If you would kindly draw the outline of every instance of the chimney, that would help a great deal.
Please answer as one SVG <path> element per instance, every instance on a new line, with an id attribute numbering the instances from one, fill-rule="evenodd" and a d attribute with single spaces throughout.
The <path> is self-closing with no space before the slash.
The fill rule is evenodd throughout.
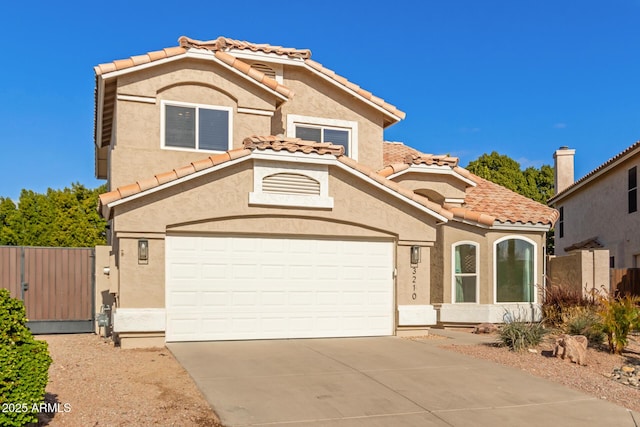
<path id="1" fill-rule="evenodd" d="M 563 146 L 554 152 L 555 174 L 555 194 L 558 194 L 574 183 L 574 161 L 575 149 L 570 149 L 566 146 Z"/>

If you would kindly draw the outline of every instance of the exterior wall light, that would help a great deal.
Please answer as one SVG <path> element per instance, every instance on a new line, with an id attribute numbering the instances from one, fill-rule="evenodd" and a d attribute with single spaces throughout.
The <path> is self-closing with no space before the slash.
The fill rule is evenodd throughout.
<path id="1" fill-rule="evenodd" d="M 410 255 L 410 260 L 411 264 L 416 264 L 420 263 L 421 259 L 421 250 L 420 246 L 411 246 Z"/>
<path id="2" fill-rule="evenodd" d="M 149 249 L 148 240 L 144 239 L 140 239 L 139 241 L 138 239 L 138 263 L 141 264 L 148 264 L 149 254 Z"/>

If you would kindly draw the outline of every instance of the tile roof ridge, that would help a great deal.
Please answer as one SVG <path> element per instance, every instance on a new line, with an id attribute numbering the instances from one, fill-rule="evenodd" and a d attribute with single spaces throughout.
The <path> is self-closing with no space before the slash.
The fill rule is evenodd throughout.
<path id="1" fill-rule="evenodd" d="M 346 88 L 373 103 L 386 110 L 397 117 L 402 120 L 406 117 L 406 113 L 400 110 L 395 106 L 385 101 L 381 98 L 374 96 L 371 92 L 367 91 L 356 84 L 351 82 L 347 79 L 339 75 L 332 70 L 324 66 L 320 63 L 311 59 L 305 59 L 305 64 L 311 68 L 330 78 Z"/>
<path id="2" fill-rule="evenodd" d="M 419 155 L 409 154 L 405 158 L 405 162 L 409 164 L 420 165 L 420 164 L 442 166 L 451 166 L 452 168 L 458 166 L 459 158 L 446 155 L 423 154 Z"/>
<path id="3" fill-rule="evenodd" d="M 181 36 L 178 40 L 181 47 L 188 48 L 206 49 L 214 52 L 221 51 L 228 51 L 234 49 L 256 51 L 260 51 L 266 53 L 273 53 L 278 55 L 301 59 L 307 59 L 311 57 L 311 51 L 307 49 L 290 48 L 267 44 L 260 44 L 228 38 L 221 36 L 213 40 L 203 41 L 190 38 L 186 36 Z"/>

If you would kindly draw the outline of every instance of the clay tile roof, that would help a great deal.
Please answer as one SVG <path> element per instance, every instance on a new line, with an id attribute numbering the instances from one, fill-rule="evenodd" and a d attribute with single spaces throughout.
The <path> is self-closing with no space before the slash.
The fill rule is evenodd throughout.
<path id="1" fill-rule="evenodd" d="M 233 49 L 256 51 L 267 53 L 273 53 L 279 55 L 287 56 L 292 58 L 307 59 L 311 57 L 311 51 L 307 49 L 286 48 L 281 46 L 277 46 L 266 44 L 259 44 L 227 38 L 221 36 L 214 40 L 206 41 L 200 41 L 184 36 L 179 38 L 180 47 L 191 48 L 206 49 L 212 51 L 227 51 Z"/>
<path id="2" fill-rule="evenodd" d="M 475 187 L 467 187 L 464 208 L 493 217 L 500 223 L 529 223 L 536 224 L 553 225 L 560 215 L 556 210 L 512 191 L 506 188 L 470 173 L 472 180 L 478 185 Z"/>
<path id="3" fill-rule="evenodd" d="M 551 225 L 557 220 L 559 215 L 556 210 L 520 195 L 506 188 L 479 177 L 458 165 L 458 159 L 454 157 L 425 154 L 401 143 L 384 142 L 383 147 L 383 156 L 386 166 L 379 172 L 389 177 L 393 170 L 398 170 L 398 163 L 403 162 L 408 165 L 431 164 L 451 167 L 454 171 L 476 183 L 476 187 L 470 186 L 466 188 L 465 202 L 462 207 L 447 204 L 443 206 L 453 213 L 455 219 L 469 221 L 489 226 L 493 225 L 497 221 L 501 223 L 525 223 Z"/>
<path id="4" fill-rule="evenodd" d="M 331 142 L 323 143 L 303 140 L 299 138 L 290 138 L 282 136 L 260 136 L 254 135 L 246 138 L 243 142 L 245 148 L 250 149 L 257 149 L 261 150 L 270 149 L 276 151 L 301 152 L 305 153 L 330 154 L 341 157 L 344 153 L 344 147 L 330 143 Z"/>
<path id="5" fill-rule="evenodd" d="M 339 83 L 346 88 L 352 91 L 401 119 L 405 118 L 406 114 L 391 104 L 386 102 L 382 99 L 371 94 L 371 92 L 365 90 L 353 83 L 348 81 L 346 78 L 340 76 L 333 71 L 325 67 L 321 64 L 311 59 L 306 59 L 305 62 L 308 66 L 317 71 Z"/>
<path id="6" fill-rule="evenodd" d="M 414 155 L 419 156 L 423 154 L 419 151 L 400 142 L 391 142 L 385 141 L 383 144 L 383 164 L 388 165 L 399 163 L 404 163 L 408 155 Z"/>
<path id="7" fill-rule="evenodd" d="M 605 247 L 599 242 L 597 237 L 593 237 L 573 244 L 563 249 L 568 252 L 575 250 L 590 249 L 599 249 Z"/>

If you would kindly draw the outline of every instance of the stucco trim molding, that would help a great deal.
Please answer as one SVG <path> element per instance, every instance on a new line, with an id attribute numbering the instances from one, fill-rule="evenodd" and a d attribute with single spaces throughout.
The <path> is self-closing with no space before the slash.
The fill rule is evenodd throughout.
<path id="1" fill-rule="evenodd" d="M 470 179 L 464 176 L 459 173 L 454 169 L 449 166 L 427 165 L 416 165 L 412 164 L 409 168 L 390 175 L 387 177 L 392 180 L 402 175 L 415 172 L 419 173 L 441 175 L 446 175 L 451 176 L 461 181 L 467 185 L 471 187 L 476 187 L 477 183 Z"/>
<path id="2" fill-rule="evenodd" d="M 497 323 L 501 324 L 513 320 L 515 316 L 519 316 L 523 320 L 528 320 L 537 321 L 541 320 L 541 308 L 540 304 L 534 303 L 493 304 L 443 304 L 438 308 L 439 322 L 444 323 Z"/>
<path id="3" fill-rule="evenodd" d="M 113 328 L 114 332 L 162 332 L 166 330 L 166 309 L 162 308 L 117 308 L 114 313 Z"/>
<path id="4" fill-rule="evenodd" d="M 437 313 L 433 305 L 398 305 L 398 311 L 399 317 L 398 326 L 423 326 L 436 325 L 437 321 Z"/>

